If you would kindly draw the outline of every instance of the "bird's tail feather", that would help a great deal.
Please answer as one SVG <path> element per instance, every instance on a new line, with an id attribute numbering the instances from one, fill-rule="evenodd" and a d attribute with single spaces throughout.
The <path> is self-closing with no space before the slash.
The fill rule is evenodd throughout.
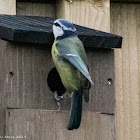
<path id="1" fill-rule="evenodd" d="M 91 83 L 85 78 L 84 77 L 81 81 L 81 86 L 82 84 L 81 88 L 82 87 L 85 101 L 88 102 L 89 100 L 89 90 L 91 87 Z"/>
<path id="2" fill-rule="evenodd" d="M 68 125 L 68 130 L 71 130 L 76 129 L 80 126 L 82 114 L 82 96 L 83 92 L 82 94 L 83 91 L 81 90 L 77 90 L 79 91 L 75 91 L 73 94 L 72 104 L 70 117 Z"/>

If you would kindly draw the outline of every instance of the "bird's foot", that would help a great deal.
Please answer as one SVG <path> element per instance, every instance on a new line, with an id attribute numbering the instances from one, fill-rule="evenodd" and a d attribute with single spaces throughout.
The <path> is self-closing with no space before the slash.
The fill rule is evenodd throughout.
<path id="1" fill-rule="evenodd" d="M 58 109 L 57 111 L 60 111 L 61 107 L 61 105 L 59 101 L 57 101 Z"/>
<path id="2" fill-rule="evenodd" d="M 59 101 L 65 97 L 61 96 L 58 96 L 57 92 L 55 90 L 54 94 L 54 97 L 56 101 Z"/>
<path id="3" fill-rule="evenodd" d="M 61 107 L 60 100 L 61 100 L 65 97 L 63 96 L 58 96 L 57 92 L 55 90 L 54 95 L 54 97 L 56 101 L 58 106 L 58 110 L 56 111 L 60 111 Z"/>

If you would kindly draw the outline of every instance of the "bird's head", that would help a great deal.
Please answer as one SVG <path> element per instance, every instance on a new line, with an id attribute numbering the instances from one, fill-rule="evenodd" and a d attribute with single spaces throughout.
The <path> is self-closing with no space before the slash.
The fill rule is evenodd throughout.
<path id="1" fill-rule="evenodd" d="M 61 39 L 73 36 L 76 36 L 76 29 L 73 24 L 68 21 L 64 19 L 58 19 L 54 21 L 53 28 L 53 32 L 55 39 Z"/>

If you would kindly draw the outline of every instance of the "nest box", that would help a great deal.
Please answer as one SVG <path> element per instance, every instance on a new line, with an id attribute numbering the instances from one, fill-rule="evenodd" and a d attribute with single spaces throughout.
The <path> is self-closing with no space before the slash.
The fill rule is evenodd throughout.
<path id="1" fill-rule="evenodd" d="M 53 43 L 54 39 L 52 31 L 52 26 L 54 19 L 45 17 L 30 16 L 22 16 L 0 15 L 0 36 L 4 41 L 1 40 L 1 49 L 5 58 L 2 66 L 3 70 L 7 78 L 6 80 L 8 101 L 7 102 L 9 108 L 40 108 L 49 110 L 53 110 L 58 109 L 54 99 L 47 82 L 48 75 L 54 67 L 51 55 L 51 47 Z M 83 108 L 85 110 L 96 112 L 111 114 L 114 114 L 114 104 L 115 100 L 114 95 L 114 81 L 115 83 L 114 74 L 114 52 L 113 48 L 121 48 L 122 38 L 119 36 L 95 30 L 77 25 L 75 25 L 79 37 L 84 44 L 89 62 L 89 71 L 91 75 L 92 79 L 94 83 L 90 91 L 90 98 L 89 103 L 84 103 Z M 61 102 L 62 106 L 61 110 L 70 110 L 70 99 L 65 99 Z M 52 72 L 52 79 L 54 74 Z"/>

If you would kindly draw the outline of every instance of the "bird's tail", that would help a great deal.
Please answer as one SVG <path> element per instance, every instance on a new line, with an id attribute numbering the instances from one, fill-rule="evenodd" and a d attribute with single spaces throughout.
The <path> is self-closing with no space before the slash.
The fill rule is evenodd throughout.
<path id="1" fill-rule="evenodd" d="M 82 97 L 83 93 L 81 92 L 83 92 L 80 88 L 80 90 L 74 92 L 73 95 L 72 104 L 71 108 L 71 112 L 69 121 L 68 126 L 68 130 L 71 130 L 76 129 L 80 126 L 82 114 Z"/>
<path id="2" fill-rule="evenodd" d="M 91 84 L 88 80 L 87 78 L 86 80 L 85 76 L 83 79 L 82 77 L 81 83 L 81 87 L 83 90 L 84 98 L 87 103 L 89 100 L 89 89 L 91 88 Z"/>
<path id="3" fill-rule="evenodd" d="M 89 90 L 91 87 L 91 85 L 89 81 L 87 79 L 86 81 L 83 87 L 82 86 L 83 90 L 84 98 L 87 103 L 89 100 Z"/>

